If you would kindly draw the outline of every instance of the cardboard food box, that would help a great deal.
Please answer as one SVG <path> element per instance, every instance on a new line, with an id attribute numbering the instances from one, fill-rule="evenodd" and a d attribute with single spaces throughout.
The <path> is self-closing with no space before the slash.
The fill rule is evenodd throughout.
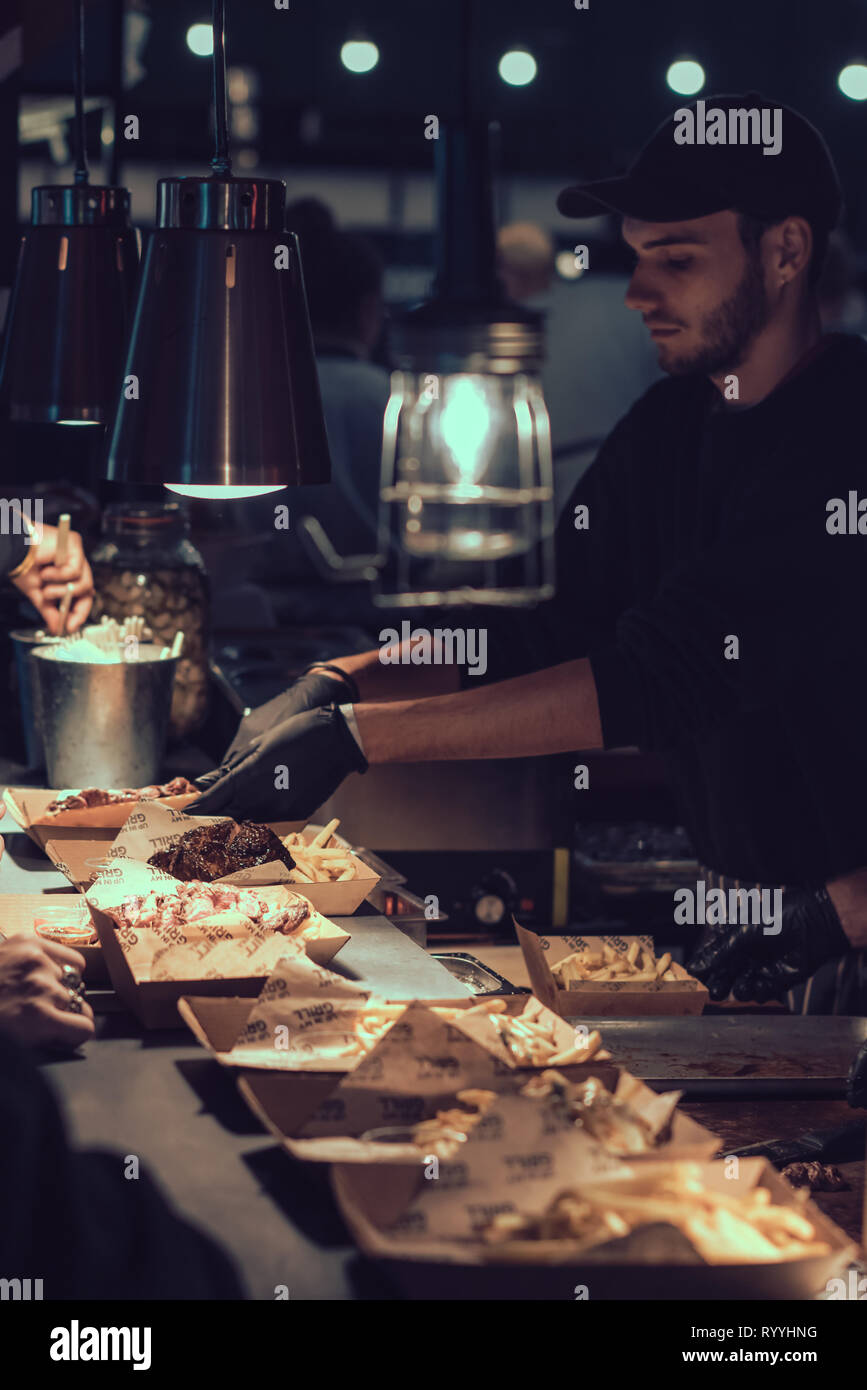
<path id="1" fill-rule="evenodd" d="M 77 830 L 87 829 L 94 832 L 93 838 L 101 843 L 114 837 L 103 832 L 110 831 L 114 832 L 123 825 L 132 810 L 144 804 L 180 809 L 196 800 L 198 793 L 160 799 L 151 803 L 131 802 L 118 802 L 106 806 L 64 811 L 55 816 L 47 816 L 47 806 L 62 793 L 57 790 L 15 787 L 6 789 L 3 794 L 4 802 L 17 824 L 43 849 L 48 838 L 63 840 L 70 828 Z"/>
<path id="2" fill-rule="evenodd" d="M 69 890 L 56 894 L 4 894 L 2 898 L 2 914 L 0 918 L 0 933 L 7 938 L 21 934 L 44 939 L 37 930 L 37 925 L 56 926 L 72 925 L 92 928 L 94 940 L 91 944 L 67 943 L 85 958 L 84 981 L 91 987 L 98 988 L 109 984 L 102 951 L 98 942 L 87 902 L 78 894 Z"/>
<path id="3" fill-rule="evenodd" d="M 131 808 L 120 831 L 109 845 L 96 838 L 55 840 L 53 836 L 46 837 L 43 847 L 56 866 L 80 891 L 85 891 L 105 862 L 118 858 L 144 863 L 156 852 L 171 847 L 187 830 L 228 820 L 221 816 L 196 817 L 160 803 L 142 803 Z M 326 915 L 350 916 L 379 882 L 379 875 L 353 853 L 349 845 L 337 835 L 338 843 L 351 860 L 355 873 L 354 878 L 343 882 L 293 883 L 292 887 Z M 215 881 L 222 883 L 253 886 L 289 882 L 289 871 L 283 861 L 276 861 L 244 869 Z M 305 826 L 303 822 L 276 822 L 269 826 L 281 838 L 293 831 L 303 831 L 308 843 L 320 827 Z"/>
<path id="4" fill-rule="evenodd" d="M 124 923 L 120 910 L 125 897 L 163 887 L 170 892 L 179 886 L 178 881 L 155 867 L 124 860 L 103 871 L 85 896 L 103 949 L 108 974 L 119 997 L 147 1028 L 178 1027 L 177 1000 L 192 991 L 204 995 L 257 996 L 282 955 L 292 956 L 304 951 L 320 965 L 329 962 L 350 937 L 347 932 L 312 908 L 310 921 L 292 934 L 259 931 L 250 922 L 217 923 L 218 914 L 199 929 L 194 923 L 166 929 L 149 926 L 132 928 Z M 257 896 L 278 904 L 289 895 L 300 896 L 281 884 L 255 888 Z"/>
<path id="5" fill-rule="evenodd" d="M 537 1213 L 561 1190 L 626 1179 L 639 1172 L 648 1181 L 671 1164 L 647 1164 L 639 1170 L 625 1164 L 588 1170 L 587 1155 L 540 1114 L 527 1116 L 518 1108 L 525 1098 L 505 1095 L 496 1101 L 501 1133 L 471 1131 L 457 1162 L 440 1163 L 436 1181 L 420 1167 L 392 1167 L 385 1176 L 382 1169 L 341 1163 L 332 1170 L 333 1188 L 344 1219 L 363 1253 L 386 1263 L 398 1284 L 409 1296 L 426 1299 L 575 1299 L 579 1288 L 592 1299 L 813 1299 L 854 1257 L 856 1245 L 811 1202 L 805 1203 L 765 1159 L 741 1159 L 736 1177 L 726 1161 L 698 1165 L 703 1184 L 729 1196 L 765 1186 L 773 1203 L 804 1213 L 830 1251 L 782 1261 L 707 1262 L 679 1228 L 661 1219 L 601 1245 L 583 1251 L 575 1241 L 514 1241 L 490 1246 L 477 1236 L 490 1216 L 513 1211 Z"/>
<path id="6" fill-rule="evenodd" d="M 301 958 L 294 957 L 281 961 L 263 987 L 258 999 L 248 1007 L 244 1024 L 224 1048 L 208 1032 L 204 1017 L 198 1017 L 198 999 L 190 998 L 178 1007 L 193 1032 L 223 1065 L 283 1072 L 317 1071 L 344 1074 L 355 1070 L 366 1056 L 359 1046 L 356 1032 L 366 1012 L 378 1009 L 390 1009 L 400 1034 L 408 1001 L 392 1001 L 377 996 L 362 982 L 349 980 Z M 455 1020 L 441 1020 L 448 1033 L 450 1022 L 462 1033 L 474 1039 L 508 1071 L 520 1069 L 486 1016 L 478 1012 L 479 1000 L 472 996 L 419 1001 L 429 1008 L 459 1009 L 466 1015 L 459 1025 Z M 563 1053 L 576 1045 L 576 1030 L 528 996 L 517 995 L 502 999 L 505 1013 L 518 1017 L 531 1002 L 540 1008 L 540 1019 L 548 1024 L 556 1047 Z M 220 1039 L 224 1038 L 223 1025 L 217 1024 Z M 542 1060 L 534 1070 L 551 1065 Z M 208 1012 L 208 1022 L 214 1022 L 213 1010 Z M 347 1049 L 358 1048 L 355 1056 Z"/>
<path id="7" fill-rule="evenodd" d="M 445 1020 L 426 1003 L 415 1001 L 354 1069 L 325 1095 L 298 1083 L 298 1077 L 265 1070 L 245 1073 L 238 1086 L 251 1109 L 293 1157 L 315 1162 L 346 1162 L 381 1165 L 407 1164 L 418 1167 L 420 1151 L 403 1133 L 406 1127 L 435 1116 L 437 1111 L 452 1106 L 458 1091 L 475 1088 L 509 1093 L 525 1085 L 539 1068 L 515 1067 L 489 1041 L 471 1031 L 470 1021 Z M 618 1072 L 611 1062 L 594 1061 L 562 1069 L 571 1081 L 597 1076 L 612 1090 L 617 1085 Z M 716 1139 L 702 1131 L 715 1149 Z M 368 1136 L 379 1133 L 386 1142 Z"/>
<path id="8" fill-rule="evenodd" d="M 610 981 L 569 981 L 569 988 L 563 990 L 552 973 L 551 966 L 574 952 L 600 952 L 604 942 L 623 955 L 634 941 L 652 951 L 652 939 L 644 936 L 540 936 L 514 923 L 534 992 L 548 1007 L 564 1017 L 619 1018 L 698 1015 L 702 1013 L 709 996 L 706 988 L 674 961 L 670 968 L 676 979 L 633 983 Z"/>

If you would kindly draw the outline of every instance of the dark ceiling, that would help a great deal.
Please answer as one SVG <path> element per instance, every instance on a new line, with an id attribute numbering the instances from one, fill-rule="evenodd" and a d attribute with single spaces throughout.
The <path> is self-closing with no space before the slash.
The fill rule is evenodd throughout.
<path id="1" fill-rule="evenodd" d="M 501 157 L 504 170 L 588 176 L 626 162 L 646 132 L 680 101 L 665 85 L 664 73 L 671 59 L 688 54 L 701 61 L 708 75 L 707 92 L 755 89 L 802 110 L 822 128 L 842 169 L 852 223 L 860 223 L 867 104 L 846 100 L 837 89 L 835 76 L 846 63 L 867 56 L 867 4 L 862 0 L 827 0 L 816 6 L 789 0 L 723 0 L 711 6 L 686 0 L 591 0 L 588 11 L 577 11 L 570 0 L 479 0 L 478 46 L 474 61 L 479 102 L 502 123 Z M 261 158 L 266 162 L 429 169 L 431 144 L 423 139 L 423 118 L 429 114 L 446 115 L 458 99 L 459 0 L 292 0 L 288 10 L 276 10 L 270 1 L 227 2 L 228 62 L 255 68 L 261 79 Z M 126 108 L 141 118 L 141 140 L 129 157 L 158 158 L 161 154 L 200 165 L 209 153 L 207 122 L 209 62 L 190 53 L 184 40 L 188 24 L 209 18 L 208 0 L 153 0 L 150 35 L 141 57 L 148 74 L 126 97 Z M 88 8 L 90 87 L 110 86 L 110 0 L 92 0 Z M 69 61 L 69 39 L 54 43 L 24 71 L 26 91 L 65 90 Z M 527 88 L 509 88 L 497 77 L 497 58 L 513 44 L 530 48 L 540 65 L 537 79 Z M 371 74 L 353 77 L 340 66 L 339 46 L 352 32 L 364 31 L 380 48 L 380 63 Z M 312 109 L 321 114 L 319 135 L 305 138 L 301 114 Z"/>

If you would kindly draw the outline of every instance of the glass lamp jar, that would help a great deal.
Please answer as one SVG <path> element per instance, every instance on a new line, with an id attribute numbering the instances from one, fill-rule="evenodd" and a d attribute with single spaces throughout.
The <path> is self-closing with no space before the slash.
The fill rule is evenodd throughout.
<path id="1" fill-rule="evenodd" d="M 183 631 L 184 640 L 173 691 L 169 730 L 170 738 L 181 739 L 190 735 L 202 724 L 207 710 L 209 590 L 204 560 L 188 538 L 189 521 L 178 503 L 149 503 L 113 504 L 104 510 L 101 539 L 89 558 L 94 576 L 95 596 L 91 622 L 100 620 L 103 615 L 121 621 L 133 616 L 143 616 L 156 642 L 170 647 L 177 632 Z"/>

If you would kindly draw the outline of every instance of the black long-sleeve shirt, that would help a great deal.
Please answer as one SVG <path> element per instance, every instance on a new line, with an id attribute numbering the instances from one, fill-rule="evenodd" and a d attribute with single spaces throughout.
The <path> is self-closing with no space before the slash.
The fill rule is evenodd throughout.
<path id="1" fill-rule="evenodd" d="M 701 377 L 672 378 L 656 384 L 620 422 L 575 490 L 557 531 L 557 597 L 489 642 L 489 680 L 587 655 L 592 663 L 606 748 L 636 745 L 663 754 L 681 803 L 682 813 L 702 863 L 731 876 L 771 883 L 817 883 L 867 863 L 867 534 L 829 534 L 827 505 L 832 498 L 867 497 L 867 462 L 863 432 L 867 394 L 867 343 L 837 334 L 765 399 L 751 408 L 726 408 L 712 383 Z M 575 507 L 589 508 L 589 528 L 574 529 Z"/>

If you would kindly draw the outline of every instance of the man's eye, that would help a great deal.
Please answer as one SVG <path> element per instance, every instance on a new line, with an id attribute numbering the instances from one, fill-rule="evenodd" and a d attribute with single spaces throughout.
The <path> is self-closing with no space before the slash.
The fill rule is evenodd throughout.
<path id="1" fill-rule="evenodd" d="M 676 271 L 680 271 L 688 269 L 692 263 L 692 258 L 685 258 L 679 259 L 669 258 L 666 262 L 666 268 Z"/>

